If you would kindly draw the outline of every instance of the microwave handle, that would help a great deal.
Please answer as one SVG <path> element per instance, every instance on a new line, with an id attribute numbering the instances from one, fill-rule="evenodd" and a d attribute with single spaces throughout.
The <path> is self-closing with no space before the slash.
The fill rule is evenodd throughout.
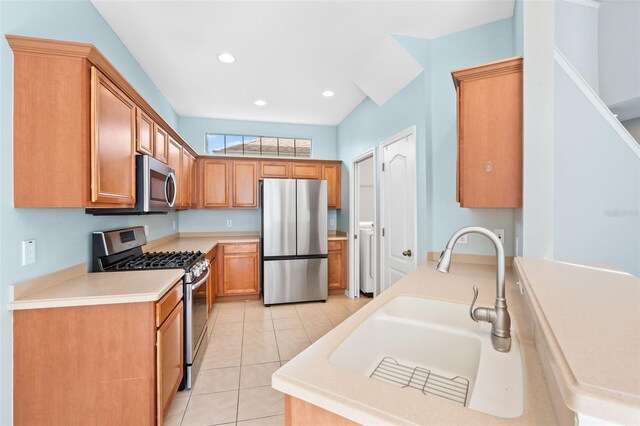
<path id="1" fill-rule="evenodd" d="M 175 176 L 173 172 L 170 172 L 167 176 L 165 182 L 164 193 L 165 199 L 169 207 L 174 207 L 176 198 L 177 191 L 176 190 L 176 183 Z M 174 187 L 173 194 L 173 196 L 171 200 L 169 200 L 168 193 L 168 186 L 170 181 L 171 181 Z"/>

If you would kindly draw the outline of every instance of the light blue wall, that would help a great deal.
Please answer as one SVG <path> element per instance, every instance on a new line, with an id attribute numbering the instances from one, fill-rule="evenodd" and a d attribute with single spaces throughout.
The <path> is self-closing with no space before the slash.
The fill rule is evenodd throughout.
<path id="1" fill-rule="evenodd" d="M 335 159 L 337 154 L 336 126 L 309 125 L 251 121 L 179 116 L 178 133 L 200 154 L 205 154 L 205 133 L 239 134 L 296 138 L 312 138 L 312 159 Z"/>
<path id="2" fill-rule="evenodd" d="M 0 89 L 1 93 L 0 120 L 1 133 L 0 160 L 0 255 L 0 313 L 2 320 L 0 359 L 2 370 L 0 388 L 0 425 L 12 424 L 12 407 L 11 365 L 12 349 L 11 318 L 6 308 L 10 286 L 22 281 L 87 261 L 89 254 L 89 239 L 91 231 L 131 225 L 150 224 L 150 238 L 156 238 L 173 233 L 173 222 L 178 220 L 177 214 L 141 217 L 95 217 L 84 214 L 83 209 L 14 209 L 12 199 L 13 176 L 12 163 L 12 115 L 13 55 L 4 37 L 0 41 Z M 92 5 L 87 1 L 59 2 L 1 1 L 0 26 L 2 33 L 93 43 L 139 92 L 163 117 L 172 127 L 177 128 L 177 116 L 173 109 Z M 21 240 L 36 238 L 37 260 L 35 264 L 23 267 L 20 263 Z"/>
<path id="3" fill-rule="evenodd" d="M 338 156 L 345 164 L 343 174 L 351 177 L 350 162 L 357 155 L 415 124 L 417 131 L 416 141 L 418 208 L 418 259 L 422 260 L 428 251 L 440 251 L 454 231 L 461 227 L 473 224 L 492 228 L 504 228 L 506 233 L 505 250 L 508 255 L 513 254 L 513 209 L 461 209 L 455 199 L 456 165 L 456 118 L 455 91 L 450 74 L 452 70 L 501 59 L 513 56 L 514 43 L 513 39 L 514 25 L 511 18 L 428 41 L 397 36 L 399 42 L 423 67 L 425 71 L 386 103 L 380 107 L 367 98 L 338 126 Z M 459 252 L 493 254 L 493 246 L 476 235 L 470 235 L 468 246 L 459 246 Z M 349 221 L 348 207 L 338 213 L 338 229 L 347 230 Z M 348 206 L 348 193 L 347 179 L 343 179 L 343 206 Z"/>
<path id="4" fill-rule="evenodd" d="M 513 21 L 513 41 L 514 43 L 513 47 L 514 55 L 518 56 L 523 55 L 524 49 L 524 21 L 523 0 L 515 0 L 514 4 Z"/>
<path id="5" fill-rule="evenodd" d="M 451 78 L 451 71 L 457 69 L 507 58 L 513 56 L 513 26 L 512 19 L 506 19 L 458 33 L 432 40 L 432 64 L 431 75 L 432 97 L 432 129 L 431 134 L 432 146 L 433 200 L 432 207 L 433 222 L 431 251 L 441 251 L 454 231 L 463 226 L 474 225 L 484 226 L 489 229 L 501 228 L 505 229 L 505 254 L 513 255 L 514 222 L 512 209 L 474 209 L 460 208 L 455 199 L 456 186 L 457 131 L 455 90 Z M 468 245 L 456 247 L 461 252 L 480 254 L 494 254 L 494 248 L 487 239 L 475 234 L 469 236 Z"/>
<path id="6" fill-rule="evenodd" d="M 205 154 L 205 133 L 239 134 L 312 139 L 312 159 L 337 159 L 336 126 L 305 125 L 281 123 L 187 117 L 180 116 L 178 130 L 181 136 L 200 154 Z M 193 210 L 179 213 L 180 221 L 180 232 L 189 232 L 200 231 L 207 232 L 225 232 L 258 231 L 260 227 L 260 213 L 258 209 L 246 210 L 231 209 L 227 210 Z M 336 229 L 336 210 L 329 210 L 329 229 Z M 226 219 L 232 219 L 232 228 L 226 227 Z"/>
<path id="7" fill-rule="evenodd" d="M 611 126 L 579 90 L 560 66 L 556 63 L 555 76 L 555 138 L 554 161 L 554 259 L 611 265 L 640 277 L 640 159 L 620 138 Z"/>

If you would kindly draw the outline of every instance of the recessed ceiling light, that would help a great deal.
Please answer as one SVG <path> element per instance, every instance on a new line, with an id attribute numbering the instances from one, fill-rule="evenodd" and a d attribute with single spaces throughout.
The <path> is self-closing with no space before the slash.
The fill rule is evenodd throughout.
<path id="1" fill-rule="evenodd" d="M 219 61 L 229 64 L 235 62 L 235 57 L 232 55 L 228 53 L 222 53 L 218 55 L 218 57 Z"/>
<path id="2" fill-rule="evenodd" d="M 260 106 L 265 106 L 267 103 L 263 100 L 256 100 L 254 103 L 255 105 Z"/>
<path id="3" fill-rule="evenodd" d="M 326 91 L 322 92 L 322 96 L 326 97 L 330 97 L 334 96 L 335 93 L 333 91 L 329 90 L 324 90 Z"/>

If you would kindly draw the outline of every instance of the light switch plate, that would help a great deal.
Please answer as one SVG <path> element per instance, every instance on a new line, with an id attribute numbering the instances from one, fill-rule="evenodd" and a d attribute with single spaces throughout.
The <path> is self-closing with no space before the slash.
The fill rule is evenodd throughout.
<path id="1" fill-rule="evenodd" d="M 26 240 L 22 241 L 22 265 L 24 266 L 36 263 L 36 242 L 35 238 L 30 240 Z"/>
<path id="2" fill-rule="evenodd" d="M 232 227 L 232 221 L 231 219 L 227 219 L 226 222 L 226 227 Z"/>
<path id="3" fill-rule="evenodd" d="M 335 219 L 333 218 L 332 217 L 329 221 L 329 225 L 331 226 L 335 226 Z"/>

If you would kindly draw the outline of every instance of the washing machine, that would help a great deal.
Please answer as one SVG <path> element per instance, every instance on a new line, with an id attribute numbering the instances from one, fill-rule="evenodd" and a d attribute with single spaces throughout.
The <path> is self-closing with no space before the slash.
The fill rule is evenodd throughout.
<path id="1" fill-rule="evenodd" d="M 374 291 L 374 271 L 375 263 L 372 257 L 373 255 L 373 245 L 374 231 L 373 222 L 359 222 L 359 232 L 358 236 L 360 243 L 360 291 L 366 295 L 372 296 Z"/>

